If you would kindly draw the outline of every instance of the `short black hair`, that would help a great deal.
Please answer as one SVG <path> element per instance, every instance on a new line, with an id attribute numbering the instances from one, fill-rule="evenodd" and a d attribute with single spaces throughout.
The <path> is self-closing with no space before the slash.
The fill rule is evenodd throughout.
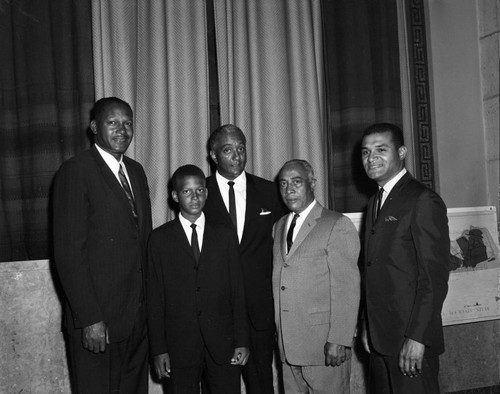
<path id="1" fill-rule="evenodd" d="M 209 138 L 209 146 L 210 150 L 214 150 L 217 141 L 220 135 L 225 134 L 227 134 L 233 132 L 238 132 L 242 134 L 243 138 L 243 142 L 246 146 L 246 138 L 244 134 L 240 128 L 232 124 L 227 124 L 220 126 L 215 130 L 212 132 Z"/>
<path id="2" fill-rule="evenodd" d="M 123 100 L 116 97 L 105 97 L 107 98 L 102 98 L 95 103 L 90 113 L 90 121 L 99 121 L 103 115 L 110 106 L 119 105 L 125 106 L 133 115 L 132 107 L 128 103 Z"/>
<path id="3" fill-rule="evenodd" d="M 184 165 L 178 168 L 174 173 L 171 178 L 173 189 L 178 192 L 178 190 L 183 179 L 187 177 L 198 177 L 202 179 L 205 184 L 205 175 L 201 169 L 195 165 L 191 164 L 187 164 L 189 165 Z"/>
<path id="4" fill-rule="evenodd" d="M 363 133 L 362 138 L 363 139 L 367 136 L 374 134 L 386 133 L 386 132 L 390 134 L 393 141 L 397 149 L 404 145 L 404 137 L 401 128 L 393 124 L 389 123 L 378 123 L 372 125 L 365 129 Z"/>

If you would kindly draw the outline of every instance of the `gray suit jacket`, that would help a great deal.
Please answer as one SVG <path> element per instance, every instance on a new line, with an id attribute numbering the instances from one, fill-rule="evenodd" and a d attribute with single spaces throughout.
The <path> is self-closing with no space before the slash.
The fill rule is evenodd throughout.
<path id="1" fill-rule="evenodd" d="M 286 215 L 276 223 L 274 230 L 273 290 L 275 306 L 275 315 L 281 359 L 295 365 L 325 365 L 324 346 L 326 342 L 347 346 L 352 344 L 358 313 L 360 293 L 360 277 L 357 264 L 360 247 L 359 235 L 350 219 L 336 212 L 324 208 L 317 202 L 306 218 L 297 235 L 289 254 L 286 253 Z"/>

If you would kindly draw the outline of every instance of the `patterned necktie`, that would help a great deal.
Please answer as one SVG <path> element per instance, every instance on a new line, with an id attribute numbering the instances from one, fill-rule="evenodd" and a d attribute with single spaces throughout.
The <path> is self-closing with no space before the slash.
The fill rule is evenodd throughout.
<path id="1" fill-rule="evenodd" d="M 290 225 L 287 235 L 287 253 L 289 253 L 293 243 L 293 236 L 294 230 L 296 223 L 297 219 L 299 216 L 299 214 L 294 214 L 294 216 Z"/>
<path id="2" fill-rule="evenodd" d="M 136 222 L 137 224 L 138 220 L 138 216 L 137 213 L 134 199 L 131 190 L 130 186 L 126 177 L 123 171 L 122 165 L 120 163 L 118 175 L 119 176 L 120 182 L 128 200 L 133 215 Z"/>
<path id="3" fill-rule="evenodd" d="M 377 218 L 381 208 L 383 195 L 384 189 L 382 188 L 380 188 L 377 194 L 376 203 L 376 208 L 374 211 L 374 219 L 373 221 L 374 223 Z"/>
<path id="4" fill-rule="evenodd" d="M 197 264 L 198 264 L 200 256 L 200 250 L 199 246 L 197 233 L 196 228 L 197 224 L 192 223 L 190 227 L 192 228 L 191 241 L 191 246 Z"/>
<path id="5" fill-rule="evenodd" d="M 228 182 L 229 188 L 229 213 L 234 226 L 237 231 L 237 223 L 236 208 L 235 199 L 234 184 L 233 180 Z"/>

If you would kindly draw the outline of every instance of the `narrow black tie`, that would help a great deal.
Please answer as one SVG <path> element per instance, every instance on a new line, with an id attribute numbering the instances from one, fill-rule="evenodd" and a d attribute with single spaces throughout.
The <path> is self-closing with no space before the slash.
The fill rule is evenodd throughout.
<path id="1" fill-rule="evenodd" d="M 294 230 L 296 223 L 297 219 L 299 216 L 299 214 L 294 214 L 294 216 L 290 225 L 287 235 L 287 253 L 289 253 L 293 243 L 293 236 Z"/>
<path id="2" fill-rule="evenodd" d="M 377 194 L 376 203 L 376 209 L 374 213 L 374 223 L 377 218 L 379 214 L 381 208 L 383 195 L 384 189 L 382 188 L 380 188 Z"/>
<path id="3" fill-rule="evenodd" d="M 236 230 L 237 230 L 237 223 L 236 208 L 234 187 L 234 183 L 233 181 L 229 181 L 228 183 L 229 187 L 229 213 L 232 221 Z"/>
<path id="4" fill-rule="evenodd" d="M 197 264 L 198 264 L 200 256 L 200 250 L 199 246 L 197 233 L 196 228 L 196 224 L 192 223 L 190 227 L 192 228 L 191 242 L 191 246 Z"/>
<path id="5" fill-rule="evenodd" d="M 130 186 L 126 177 L 123 171 L 122 165 L 120 165 L 119 168 L 118 174 L 120 181 L 120 182 L 128 200 L 134 218 L 137 224 L 138 220 L 138 216 L 137 213 L 134 199 L 131 190 Z"/>

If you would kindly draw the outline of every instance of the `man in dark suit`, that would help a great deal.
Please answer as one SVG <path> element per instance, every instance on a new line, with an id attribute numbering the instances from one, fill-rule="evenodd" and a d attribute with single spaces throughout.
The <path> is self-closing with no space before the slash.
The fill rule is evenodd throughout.
<path id="1" fill-rule="evenodd" d="M 176 170 L 172 178 L 172 199 L 179 204 L 180 212 L 177 218 L 152 231 L 149 243 L 147 278 L 148 320 L 151 352 L 154 359 L 154 367 L 159 377 L 168 377 L 167 386 L 170 394 L 200 394 L 200 381 L 203 375 L 212 394 L 240 394 L 241 366 L 246 364 L 248 357 L 249 337 L 241 269 L 238 260 L 238 244 L 235 234 L 227 227 L 211 223 L 202 212 L 206 199 L 205 176 L 199 168 L 193 165 L 185 165 Z"/>
<path id="2" fill-rule="evenodd" d="M 350 389 L 350 363 L 351 349 L 357 321 L 360 295 L 360 278 L 357 264 L 360 247 L 359 235 L 349 218 L 337 212 L 326 209 L 317 202 L 314 195 L 316 182 L 311 164 L 304 160 L 291 160 L 284 164 L 279 174 L 280 194 L 291 213 L 283 217 L 276 223 L 274 231 L 274 256 L 273 285 L 279 348 L 282 362 L 285 393 L 331 393 L 348 394 Z"/>
<path id="3" fill-rule="evenodd" d="M 365 312 L 362 338 L 365 348 L 370 354 L 370 366 L 369 383 L 372 393 L 420 393 L 424 394 L 439 393 L 438 371 L 439 367 L 439 356 L 444 350 L 441 310 L 447 291 L 450 246 L 446 205 L 438 195 L 413 178 L 403 166 L 407 151 L 404 144 L 402 131 L 395 125 L 383 123 L 368 127 L 364 132 L 361 147 L 363 165 L 369 178 L 377 182 L 380 191 L 370 199 L 366 219 L 365 244 Z"/>
<path id="4" fill-rule="evenodd" d="M 133 115 L 131 106 L 114 96 L 97 101 L 91 113 L 90 127 L 95 137 L 95 144 L 88 150 L 70 159 L 63 164 L 56 175 L 53 194 L 54 242 L 55 263 L 65 295 L 65 325 L 69 349 L 69 365 L 72 378 L 73 391 L 77 393 L 148 393 L 148 351 L 142 270 L 146 254 L 146 244 L 152 225 L 149 192 L 146 176 L 141 165 L 135 161 L 124 156 L 133 136 Z"/>
<path id="5" fill-rule="evenodd" d="M 204 211 L 209 221 L 230 226 L 237 234 L 240 242 L 239 249 L 240 263 L 242 267 L 247 309 L 250 323 L 251 355 L 243 373 L 247 394 L 273 394 L 273 383 L 272 362 L 275 345 L 275 332 L 271 278 L 272 274 L 272 227 L 275 221 L 282 216 L 284 212 L 279 200 L 275 183 L 245 172 L 246 158 L 246 137 L 238 127 L 229 124 L 220 127 L 211 134 L 209 141 L 210 155 L 217 167 L 217 173 L 207 178 L 207 187 L 210 191 Z"/>

